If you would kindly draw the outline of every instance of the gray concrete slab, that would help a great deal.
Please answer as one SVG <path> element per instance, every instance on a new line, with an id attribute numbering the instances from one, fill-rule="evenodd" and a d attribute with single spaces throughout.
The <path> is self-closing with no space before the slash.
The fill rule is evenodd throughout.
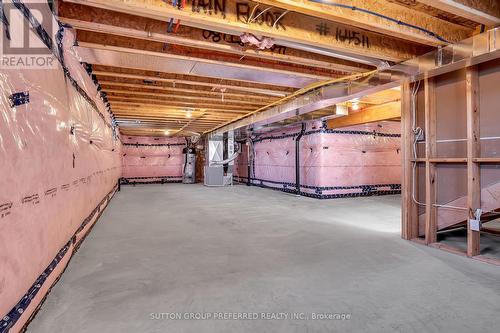
<path id="1" fill-rule="evenodd" d="M 320 201 L 253 187 L 208 188 L 197 185 L 174 184 L 125 187 L 115 197 L 28 329 L 30 333 L 83 332 L 117 333 L 140 332 L 440 332 L 497 332 L 500 325 L 500 268 L 434 249 L 401 240 L 399 235 L 400 221 L 399 196 L 393 196 Z M 258 320 L 194 320 L 150 319 L 162 313 L 215 313 L 258 313 Z M 351 315 L 349 320 L 312 320 L 313 313 L 342 313 Z M 296 313 L 298 319 L 261 319 L 261 313 L 283 313 Z"/>

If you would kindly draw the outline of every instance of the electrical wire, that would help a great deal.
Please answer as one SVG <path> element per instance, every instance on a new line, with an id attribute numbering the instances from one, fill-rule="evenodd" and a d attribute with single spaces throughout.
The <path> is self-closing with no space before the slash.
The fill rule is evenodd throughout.
<path id="1" fill-rule="evenodd" d="M 252 19 L 255 12 L 259 6 L 259 4 L 257 4 L 253 9 L 248 19 L 247 24 L 249 21 L 250 23 Z"/>
<path id="2" fill-rule="evenodd" d="M 275 28 L 276 28 L 276 27 L 279 22 L 284 16 L 290 12 L 290 10 L 287 10 L 281 14 L 275 21 L 272 27 Z"/>
<path id="3" fill-rule="evenodd" d="M 311 84 L 305 87 L 298 90 L 293 93 L 282 98 L 258 109 L 227 122 L 205 132 L 203 133 L 206 134 L 212 132 L 225 126 L 229 124 L 248 117 L 252 115 L 265 110 L 272 107 L 279 105 L 299 96 L 320 88 L 334 84 L 344 82 L 349 82 L 365 78 L 372 76 L 380 70 L 376 69 L 366 72 L 358 73 L 343 77 L 324 81 Z"/>
<path id="4" fill-rule="evenodd" d="M 336 3 L 331 2 L 327 0 L 308 0 L 311 2 L 319 3 L 346 9 L 350 9 L 354 11 L 358 11 L 384 19 L 398 24 L 404 26 L 417 30 L 435 38 L 441 41 L 447 43 L 451 43 L 439 35 L 427 29 L 411 24 L 402 21 L 367 9 L 361 8 L 355 6 Z"/>
<path id="5" fill-rule="evenodd" d="M 412 200 L 418 205 L 422 206 L 427 207 L 426 203 L 419 202 L 416 198 L 416 167 L 418 162 L 416 161 L 417 157 L 417 148 L 418 138 L 424 135 L 423 129 L 417 126 L 416 121 L 416 96 L 417 96 L 421 81 L 417 81 L 419 82 L 413 86 L 411 94 L 412 131 L 415 136 L 413 143 L 413 155 L 414 159 L 412 168 L 413 172 L 412 183 Z M 470 209 L 465 207 L 460 207 L 451 205 L 443 204 L 437 204 L 435 203 L 431 206 L 447 209 L 467 211 L 470 211 Z M 500 215 L 500 213 L 493 209 L 493 210 L 482 212 L 482 214 L 489 214 Z M 493 139 L 497 139 L 497 137 L 490 137 Z"/>
<path id="6" fill-rule="evenodd" d="M 417 148 L 418 138 L 424 134 L 422 128 L 417 127 L 416 120 L 417 122 L 416 115 L 416 98 L 418 91 L 420 87 L 421 81 L 419 81 L 413 85 L 411 93 L 411 102 L 412 124 L 412 131 L 414 135 L 413 146 L 413 156 L 415 160 L 417 157 Z M 416 198 L 416 171 L 417 163 L 418 162 L 414 161 L 412 167 L 412 199 L 417 205 L 426 206 L 426 204 L 419 202 Z"/>
<path id="7" fill-rule="evenodd" d="M 412 131 L 414 135 L 413 148 L 413 155 L 414 159 L 412 167 L 413 174 L 412 181 L 412 199 L 417 205 L 427 207 L 426 203 L 419 202 L 416 197 L 416 173 L 417 162 L 416 160 L 418 156 L 417 153 L 417 145 L 419 142 L 419 138 L 424 138 L 424 133 L 423 129 L 416 124 L 417 120 L 416 111 L 416 99 L 418 92 L 420 88 L 421 81 L 419 81 L 413 85 L 411 96 L 411 104 L 412 126 Z M 438 207 L 448 209 L 459 210 L 463 210 L 468 211 L 469 209 L 464 207 L 460 207 L 449 205 L 436 204 L 432 204 L 433 207 Z"/>
<path id="8" fill-rule="evenodd" d="M 265 13 L 273 8 L 274 7 L 269 7 L 265 9 L 256 16 L 251 20 L 250 19 L 250 23 L 252 23 L 256 21 L 257 19 L 258 18 Z"/>

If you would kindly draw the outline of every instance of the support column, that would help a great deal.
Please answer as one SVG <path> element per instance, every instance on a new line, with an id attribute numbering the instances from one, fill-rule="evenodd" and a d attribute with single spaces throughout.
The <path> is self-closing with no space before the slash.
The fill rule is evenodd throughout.
<path id="1" fill-rule="evenodd" d="M 407 81 L 402 84 L 401 114 L 402 136 L 402 164 L 403 168 L 402 191 L 402 237 L 407 240 L 410 240 L 418 237 L 418 224 L 417 207 L 415 203 L 412 199 L 412 185 L 413 173 L 412 158 L 413 160 L 412 151 L 413 140 L 412 127 L 411 102 L 411 83 Z"/>
<path id="2" fill-rule="evenodd" d="M 425 222 L 425 243 L 429 244 L 437 242 L 437 209 L 434 205 L 436 202 L 436 167 L 435 163 L 430 162 L 430 159 L 437 157 L 436 138 L 436 105 L 435 82 L 435 78 L 426 78 L 424 82 L 425 84 L 424 90 L 425 98 L 425 136 L 426 140 L 425 147 L 425 164 L 426 186 L 425 201 L 426 205 Z"/>
<path id="3" fill-rule="evenodd" d="M 474 217 L 476 209 L 481 208 L 481 193 L 480 170 L 480 165 L 475 159 L 480 157 L 480 127 L 479 86 L 479 75 L 477 66 L 468 67 L 466 72 L 467 120 L 467 167 L 468 189 L 468 198 L 467 202 L 469 211 L 469 219 Z M 467 255 L 471 257 L 480 254 L 480 231 L 471 231 L 468 219 L 467 228 Z"/>

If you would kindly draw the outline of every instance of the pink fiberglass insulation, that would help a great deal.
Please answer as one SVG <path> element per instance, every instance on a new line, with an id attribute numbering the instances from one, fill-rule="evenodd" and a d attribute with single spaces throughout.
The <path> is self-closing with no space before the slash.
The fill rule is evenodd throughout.
<path id="1" fill-rule="evenodd" d="M 382 122 L 332 130 L 323 129 L 320 122 L 307 123 L 305 133 L 300 142 L 300 181 L 302 194 L 319 198 L 334 198 L 346 196 L 359 196 L 379 194 L 391 194 L 400 192 L 401 177 L 400 126 L 399 122 Z M 253 139 L 252 184 L 274 188 L 289 192 L 295 191 L 295 140 L 301 128 L 294 127 L 266 133 Z M 246 181 L 248 156 L 244 150 L 236 163 L 236 180 Z"/>
<path id="2" fill-rule="evenodd" d="M 3 69 L 0 73 L 1 96 L 0 101 L 0 223 L 0 332 L 17 332 L 21 329 L 64 268 L 75 248 L 95 221 L 116 189 L 117 181 L 121 175 L 121 143 L 115 133 L 110 115 L 106 108 L 94 83 L 71 50 L 74 40 L 73 31 L 65 29 L 59 35 L 63 42 L 58 46 L 57 30 L 52 37 L 55 53 L 62 47 L 66 71 L 53 54 L 55 66 L 49 69 Z M 11 30 L 11 39 L 23 37 L 16 35 L 16 30 Z"/>
<path id="3" fill-rule="evenodd" d="M 186 146 L 186 142 L 184 138 L 153 137 L 123 136 L 123 177 L 125 183 L 141 183 L 164 182 L 177 182 L 182 181 L 184 159 L 183 150 Z"/>

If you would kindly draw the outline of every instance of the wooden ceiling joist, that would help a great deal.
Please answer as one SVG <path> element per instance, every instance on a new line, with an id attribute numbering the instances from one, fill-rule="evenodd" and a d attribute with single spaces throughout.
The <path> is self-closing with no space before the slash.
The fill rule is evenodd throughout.
<path id="1" fill-rule="evenodd" d="M 329 129 L 333 129 L 369 123 L 383 121 L 398 119 L 401 117 L 401 102 L 389 102 L 381 105 L 373 106 L 366 108 L 354 113 L 342 117 L 331 119 L 327 121 L 327 125 Z"/>
<path id="2" fill-rule="evenodd" d="M 491 0 L 412 0 L 420 9 L 404 4 L 408 0 L 335 0 L 329 4 L 305 0 L 258 0 L 254 1 L 218 0 L 188 1 L 186 8 L 174 8 L 169 0 L 65 0 L 57 2 L 60 19 L 76 28 L 77 44 L 75 48 L 82 60 L 92 65 L 92 74 L 106 95 L 123 135 L 191 135 L 195 133 L 204 133 L 264 109 L 284 97 L 295 93 L 297 89 L 316 82 L 375 69 L 365 63 L 384 65 L 384 60 L 397 62 L 418 56 L 447 41 L 457 41 L 471 36 L 477 28 L 471 18 L 462 13 L 467 24 L 461 24 L 459 20 L 450 20 L 441 13 L 459 14 L 450 10 L 450 3 L 475 3 L 467 8 L 496 16 L 480 7 Z M 392 90 L 381 95 L 360 98 L 355 101 L 362 109 L 349 115 L 328 120 L 328 127 L 335 128 L 379 121 L 400 119 L 399 91 Z M 241 43 L 242 33 L 249 33 L 258 38 L 268 37 L 276 44 L 270 49 L 260 50 L 255 46 Z M 333 107 L 315 111 L 307 116 L 320 118 L 335 115 Z M 169 27 L 170 18 L 182 22 L 173 32 Z M 298 121 L 296 117 L 283 120 L 282 125 Z M 431 8 L 433 12 L 427 12 L 421 8 Z"/>
<path id="3" fill-rule="evenodd" d="M 152 42 L 124 37 L 112 36 L 98 33 L 78 31 L 79 46 L 87 48 L 120 52 L 142 56 L 155 56 L 163 58 L 175 60 L 196 61 L 203 63 L 214 64 L 219 64 L 231 67 L 261 71 L 265 71 L 291 75 L 301 76 L 319 80 L 344 76 L 345 74 L 341 72 L 301 65 L 283 64 L 276 61 L 257 59 L 249 57 L 245 57 L 212 51 L 211 52 L 191 48 L 189 49 L 179 46 L 164 48 L 164 43 Z"/>
<path id="4" fill-rule="evenodd" d="M 108 99 L 112 106 L 116 104 L 117 105 L 130 104 L 140 104 L 143 106 L 149 105 L 150 106 L 161 106 L 168 105 L 169 107 L 173 105 L 181 106 L 185 106 L 187 108 L 193 107 L 194 108 L 203 108 L 203 106 L 210 107 L 216 107 L 228 109 L 240 109 L 245 110 L 257 108 L 263 104 L 246 104 L 242 103 L 238 104 L 234 103 L 229 104 L 229 103 L 222 104 L 212 103 L 208 103 L 200 101 L 187 101 L 179 99 L 174 99 L 162 100 L 146 98 L 132 97 L 124 97 L 108 96 Z"/>
<path id="5" fill-rule="evenodd" d="M 116 101 L 111 104 L 118 106 L 122 106 L 134 108 L 163 108 L 167 109 L 178 108 L 192 108 L 199 109 L 214 108 L 231 111 L 236 109 L 233 106 L 225 106 L 218 104 L 197 103 L 179 102 L 159 103 L 153 103 L 152 101 L 146 102 L 122 102 Z M 249 108 L 246 105 L 246 109 L 242 107 L 237 109 L 238 110 L 247 112 L 251 112 L 255 109 Z"/>
<path id="6" fill-rule="evenodd" d="M 155 82 L 169 83 L 173 89 L 184 87 L 200 91 L 207 91 L 203 89 L 209 88 L 209 89 L 214 91 L 223 89 L 229 92 L 244 92 L 259 95 L 279 97 L 286 96 L 289 92 L 284 90 L 280 90 L 275 87 L 272 88 L 268 87 L 264 88 L 245 86 L 234 86 L 224 80 L 222 80 L 211 82 L 205 82 L 202 78 L 198 77 L 201 80 L 196 80 L 197 77 L 193 77 L 189 80 L 173 78 L 164 78 L 157 76 L 139 75 L 122 73 L 118 73 L 95 70 L 93 72 L 97 77 L 106 81 L 112 78 L 127 78 L 141 80 L 143 88 L 160 89 L 168 89 L 168 87 L 164 86 L 155 85 Z M 146 80 L 149 83 L 145 83 Z"/>
<path id="7" fill-rule="evenodd" d="M 269 6 L 279 7 L 288 10 L 302 13 L 326 20 L 333 21 L 361 28 L 410 41 L 418 42 L 423 44 L 436 46 L 445 44 L 435 37 L 409 26 L 418 26 L 440 36 L 447 41 L 456 42 L 472 36 L 473 30 L 429 15 L 425 13 L 417 11 L 383 0 L 345 0 L 325 1 L 321 3 L 305 0 L 254 0 L 255 2 Z M 394 19 L 395 21 L 388 20 L 380 15 Z M 367 12 L 379 14 L 378 16 Z"/>
<path id="8" fill-rule="evenodd" d="M 247 56 L 289 63 L 316 67 L 350 73 L 370 69 L 368 66 L 326 56 L 280 46 L 276 46 L 271 49 L 261 50 L 257 48 L 249 48 L 242 43 L 238 36 L 222 34 L 212 31 L 185 26 L 181 26 L 175 34 L 167 33 L 169 22 L 156 20 L 149 18 L 120 13 L 98 8 L 63 2 L 59 2 L 59 9 L 60 20 L 80 30 L 105 33 L 113 35 L 171 44 L 235 54 L 241 56 Z"/>
<path id="9" fill-rule="evenodd" d="M 248 110 L 238 110 L 230 108 L 225 109 L 223 108 L 210 108 L 206 107 L 202 108 L 189 108 L 178 106 L 162 106 L 146 107 L 144 106 L 140 108 L 136 105 L 126 104 L 124 105 L 117 105 L 113 107 L 113 111 L 123 110 L 127 111 L 128 110 L 140 110 L 140 112 L 153 112 L 170 113 L 174 114 L 179 111 L 186 112 L 186 110 L 201 111 L 219 112 L 231 114 L 245 114 L 249 112 Z"/>
<path id="10" fill-rule="evenodd" d="M 202 115 L 208 115 L 212 117 L 211 119 L 217 120 L 222 119 L 230 119 L 235 117 L 235 114 L 227 113 L 216 113 L 207 111 L 194 113 L 190 112 L 189 114 L 185 112 L 183 113 L 174 114 L 172 113 L 148 112 L 128 110 L 119 110 L 114 113 L 117 118 L 122 118 L 131 117 L 139 119 L 180 119 L 180 120 L 197 118 Z"/>
<path id="11" fill-rule="evenodd" d="M 128 68 L 123 68 L 97 65 L 93 65 L 93 74 L 100 76 L 104 76 L 114 78 L 127 78 L 157 82 L 170 83 L 173 85 L 181 84 L 195 86 L 200 86 L 214 88 L 229 89 L 247 92 L 250 93 L 259 94 L 282 97 L 295 91 L 293 88 L 253 82 L 252 83 L 231 79 L 219 79 L 193 75 L 179 74 L 159 72 Z"/>
<path id="12" fill-rule="evenodd" d="M 439 9 L 470 20 L 476 22 L 489 26 L 496 26 L 500 24 L 500 2 L 497 0 L 418 0 L 419 2 Z"/>
<path id="13" fill-rule="evenodd" d="M 264 98 L 260 96 L 240 94 L 227 92 L 222 92 L 210 90 L 204 91 L 205 90 L 190 89 L 168 88 L 153 86 L 134 84 L 130 84 L 104 81 L 99 81 L 102 88 L 104 90 L 108 93 L 126 93 L 134 95 L 137 95 L 161 97 L 169 96 L 169 93 L 176 94 L 182 94 L 185 96 L 210 97 L 216 97 L 220 99 L 223 96 L 229 98 L 238 98 L 239 100 L 244 99 L 250 101 L 254 100 L 256 101 L 269 103 L 275 100 L 271 98 Z"/>
<path id="14" fill-rule="evenodd" d="M 252 33 L 259 36 L 265 36 L 276 39 L 278 44 L 280 40 L 322 47 L 328 50 L 346 52 L 391 61 L 400 61 L 414 57 L 425 52 L 426 48 L 414 43 L 391 37 L 394 33 L 385 36 L 381 34 L 336 22 L 327 21 L 323 18 L 318 18 L 295 12 L 290 12 L 283 16 L 285 10 L 269 10 L 267 15 L 262 15 L 260 20 L 254 18 L 250 19 L 249 16 L 257 4 L 253 2 L 241 3 L 231 0 L 219 0 L 215 1 L 218 10 L 207 11 L 196 8 L 198 1 L 192 1 L 188 7 L 179 9 L 161 0 L 137 0 L 132 2 L 125 0 L 65 0 L 68 2 L 82 4 L 114 11 L 146 17 L 158 20 L 166 21 L 172 18 L 181 20 L 184 25 L 236 35 L 243 33 Z M 346 15 L 353 15 L 352 11 L 347 11 Z M 223 2 L 224 7 L 220 6 Z"/>
<path id="15" fill-rule="evenodd" d="M 167 103 L 173 101 L 181 101 L 186 102 L 190 101 L 202 103 L 208 102 L 208 103 L 212 102 L 221 103 L 221 105 L 229 106 L 230 105 L 236 105 L 241 106 L 242 104 L 246 104 L 254 106 L 259 106 L 270 104 L 264 101 L 248 100 L 239 100 L 227 98 L 223 96 L 221 97 L 209 97 L 197 96 L 177 95 L 171 94 L 165 95 L 157 94 L 156 96 L 152 96 L 148 94 L 138 94 L 133 92 L 121 91 L 107 90 L 107 96 L 109 100 L 113 99 L 116 100 L 138 100 L 151 101 L 152 99 L 156 102 L 163 102 Z"/>

